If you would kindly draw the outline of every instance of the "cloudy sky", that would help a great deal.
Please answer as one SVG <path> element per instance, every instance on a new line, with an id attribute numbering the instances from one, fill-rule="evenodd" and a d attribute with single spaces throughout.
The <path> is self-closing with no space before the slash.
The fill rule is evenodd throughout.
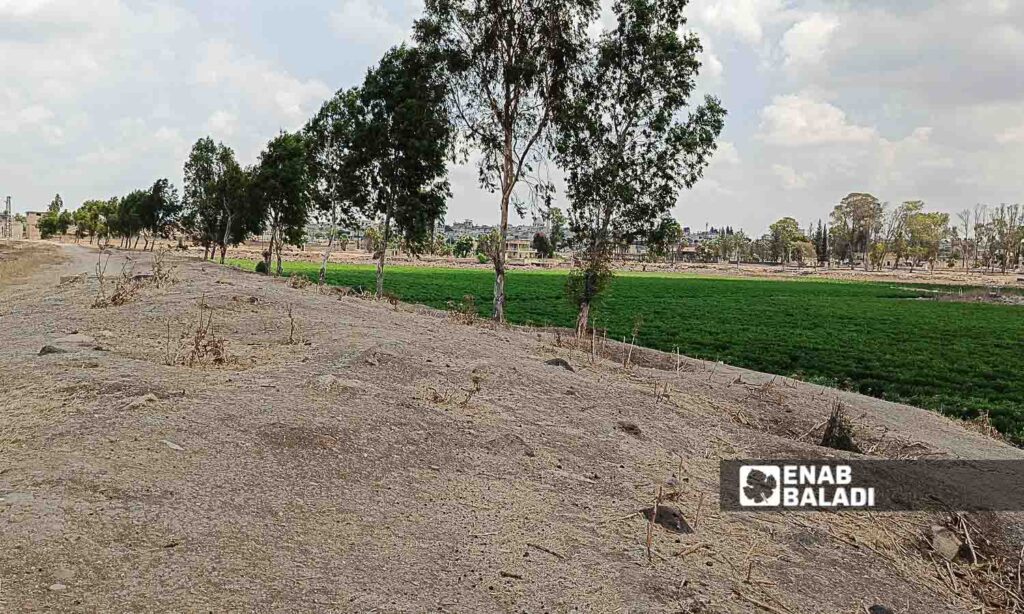
<path id="1" fill-rule="evenodd" d="M 824 216 L 849 191 L 868 191 L 888 202 L 923 198 L 931 208 L 953 212 L 977 203 L 1024 202 L 1024 2 L 1012 0 L 848 0 L 692 0 L 688 27 L 701 35 L 705 48 L 701 90 L 719 95 L 729 112 L 721 146 L 703 182 L 682 196 L 674 213 L 686 226 L 731 225 L 759 234 L 775 218 L 790 214 L 805 224 Z M 206 133 L 234 147 L 242 163 L 254 162 L 263 144 L 280 129 L 297 129 L 334 90 L 356 84 L 387 47 L 406 38 L 422 0 L 30 0 L 0 0 L 0 195 L 12 195 L 16 210 L 42 209 L 57 191 L 72 208 L 85 199 L 121 194 L 165 176 L 180 184 L 182 164 L 192 142 Z M 455 196 L 449 207 L 449 220 L 470 217 L 482 223 L 497 219 L 497 199 L 478 189 L 473 168 L 457 168 L 451 173 Z"/>

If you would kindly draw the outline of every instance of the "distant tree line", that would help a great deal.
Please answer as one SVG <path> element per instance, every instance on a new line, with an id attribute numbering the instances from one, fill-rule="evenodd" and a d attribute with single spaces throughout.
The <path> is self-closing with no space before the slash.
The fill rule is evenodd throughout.
<path id="1" fill-rule="evenodd" d="M 757 239 L 748 238 L 742 232 L 724 233 L 702 245 L 698 255 L 705 261 L 718 261 L 845 265 L 873 270 L 926 267 L 933 270 L 942 257 L 946 267 L 979 268 L 1006 273 L 1020 266 L 1024 244 L 1024 209 L 1020 205 L 978 206 L 960 212 L 953 224 L 949 214 L 926 210 L 924 201 L 908 201 L 892 206 L 867 193 L 851 193 L 834 206 L 827 222 L 819 221 L 803 230 L 793 217 L 784 217 L 770 225 L 769 232 Z"/>

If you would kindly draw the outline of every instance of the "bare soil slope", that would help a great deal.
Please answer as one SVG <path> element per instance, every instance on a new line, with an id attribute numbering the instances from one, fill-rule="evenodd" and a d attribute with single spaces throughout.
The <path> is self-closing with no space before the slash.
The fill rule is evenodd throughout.
<path id="1" fill-rule="evenodd" d="M 95 272 L 97 253 L 84 247 L 62 246 L 65 263 L 43 265 L 27 280 L 0 288 L 0 611 L 521 612 L 862 612 L 876 604 L 898 612 L 1012 611 L 1013 577 L 998 577 L 1002 590 L 960 563 L 939 562 L 923 535 L 946 519 L 920 514 L 725 514 L 718 511 L 718 461 L 723 458 L 845 455 L 813 444 L 837 394 L 850 409 L 859 443 L 875 455 L 895 457 L 1024 458 L 1024 453 L 924 411 L 727 367 L 647 352 L 633 354 L 644 367 L 622 368 L 621 347 L 593 365 L 588 353 L 567 349 L 559 333 L 468 324 L 428 310 L 331 294 L 195 261 L 177 261 L 169 283 L 140 277 L 115 305 L 113 285 L 126 255 L 111 255 L 102 298 L 96 278 L 66 276 Z M 655 525 L 651 561 L 646 550 L 648 522 L 636 511 L 652 504 L 658 486 L 677 494 L 673 503 L 695 532 L 678 535 Z M 1011 517 L 975 519 L 997 546 L 1016 539 Z M 150 255 L 135 255 L 137 273 L 149 270 Z M 561 357 L 576 370 L 546 363 Z"/>

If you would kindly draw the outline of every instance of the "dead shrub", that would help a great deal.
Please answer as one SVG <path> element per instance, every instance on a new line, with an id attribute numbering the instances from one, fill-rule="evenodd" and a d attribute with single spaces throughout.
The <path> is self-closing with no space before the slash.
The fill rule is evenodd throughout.
<path id="1" fill-rule="evenodd" d="M 110 306 L 119 306 L 129 303 L 137 295 L 144 285 L 146 277 L 134 275 L 134 263 L 130 258 L 125 261 L 118 276 L 114 279 L 112 290 L 108 296 L 108 282 L 106 276 L 106 268 L 109 261 L 109 254 L 106 261 L 102 261 L 102 253 L 96 267 L 96 275 L 98 282 L 98 295 L 92 306 L 96 308 L 102 308 Z"/>
<path id="2" fill-rule="evenodd" d="M 966 430 L 981 434 L 999 441 L 1006 442 L 1006 437 L 992 424 L 989 413 L 986 411 L 973 418 L 962 421 L 962 425 Z"/>
<path id="3" fill-rule="evenodd" d="M 826 424 L 824 433 L 820 445 L 833 449 L 851 452 L 860 453 L 860 449 L 854 441 L 852 424 L 841 401 L 837 399 L 833 402 L 831 414 Z"/>
<path id="4" fill-rule="evenodd" d="M 396 311 L 400 302 L 400 298 L 392 293 L 384 292 L 380 298 L 387 301 Z"/>
<path id="5" fill-rule="evenodd" d="M 298 289 L 302 289 L 312 285 L 312 282 L 306 277 L 302 275 L 292 275 L 289 279 L 289 284 L 291 288 Z"/>
<path id="6" fill-rule="evenodd" d="M 219 365 L 227 362 L 227 343 L 225 339 L 217 337 L 213 329 L 213 309 L 207 305 L 204 298 L 199 301 L 197 319 L 193 322 L 189 322 L 181 331 L 172 350 L 171 322 L 167 326 L 167 341 L 165 351 L 165 364 L 170 365 L 181 365 L 189 367 L 197 367 L 207 365 Z"/>
<path id="7" fill-rule="evenodd" d="M 108 288 L 108 282 L 106 271 L 110 257 L 108 253 L 106 260 L 103 259 L 103 251 L 99 255 L 95 270 L 98 283 L 98 295 L 92 306 L 96 308 L 125 305 L 135 299 L 138 294 L 148 285 L 153 285 L 158 288 L 163 287 L 173 282 L 173 267 L 166 261 L 166 252 L 162 250 L 153 254 L 152 267 L 152 272 L 148 274 L 139 274 L 134 271 L 134 261 L 130 258 L 125 261 L 118 276 L 113 281 L 113 288 Z"/>
<path id="8" fill-rule="evenodd" d="M 152 272 L 151 281 L 158 289 L 175 282 L 174 275 L 175 267 L 168 262 L 167 255 L 170 250 L 160 250 L 152 254 Z"/>
<path id="9" fill-rule="evenodd" d="M 446 305 L 451 320 L 461 323 L 470 324 L 474 322 L 478 319 L 478 313 L 475 295 L 467 294 L 462 297 L 461 301 L 457 302 L 449 300 Z"/>

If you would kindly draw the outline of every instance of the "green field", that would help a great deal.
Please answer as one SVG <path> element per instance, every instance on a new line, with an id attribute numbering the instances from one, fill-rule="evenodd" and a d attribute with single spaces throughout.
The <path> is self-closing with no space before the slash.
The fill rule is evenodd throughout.
<path id="1" fill-rule="evenodd" d="M 1024 308 L 1018 306 L 915 300 L 926 293 L 881 283 L 705 278 L 675 275 L 627 274 L 616 277 L 594 317 L 597 326 L 614 338 L 628 337 L 638 324 L 637 344 L 763 371 L 785 375 L 944 412 L 950 416 L 970 417 L 987 410 L 996 426 L 1019 443 L 1024 441 Z M 480 269 L 442 269 L 394 266 L 385 270 L 385 289 L 403 300 L 442 308 L 468 294 L 475 295 L 481 315 L 489 315 L 493 288 L 493 272 Z M 564 297 L 565 271 L 513 271 L 507 278 L 507 316 L 512 323 L 573 327 L 575 313 Z M 328 278 L 332 285 L 374 287 L 373 266 L 331 265 Z M 317 263 L 286 263 L 286 272 L 317 277 Z M 253 262 L 234 262 L 251 270 Z"/>

